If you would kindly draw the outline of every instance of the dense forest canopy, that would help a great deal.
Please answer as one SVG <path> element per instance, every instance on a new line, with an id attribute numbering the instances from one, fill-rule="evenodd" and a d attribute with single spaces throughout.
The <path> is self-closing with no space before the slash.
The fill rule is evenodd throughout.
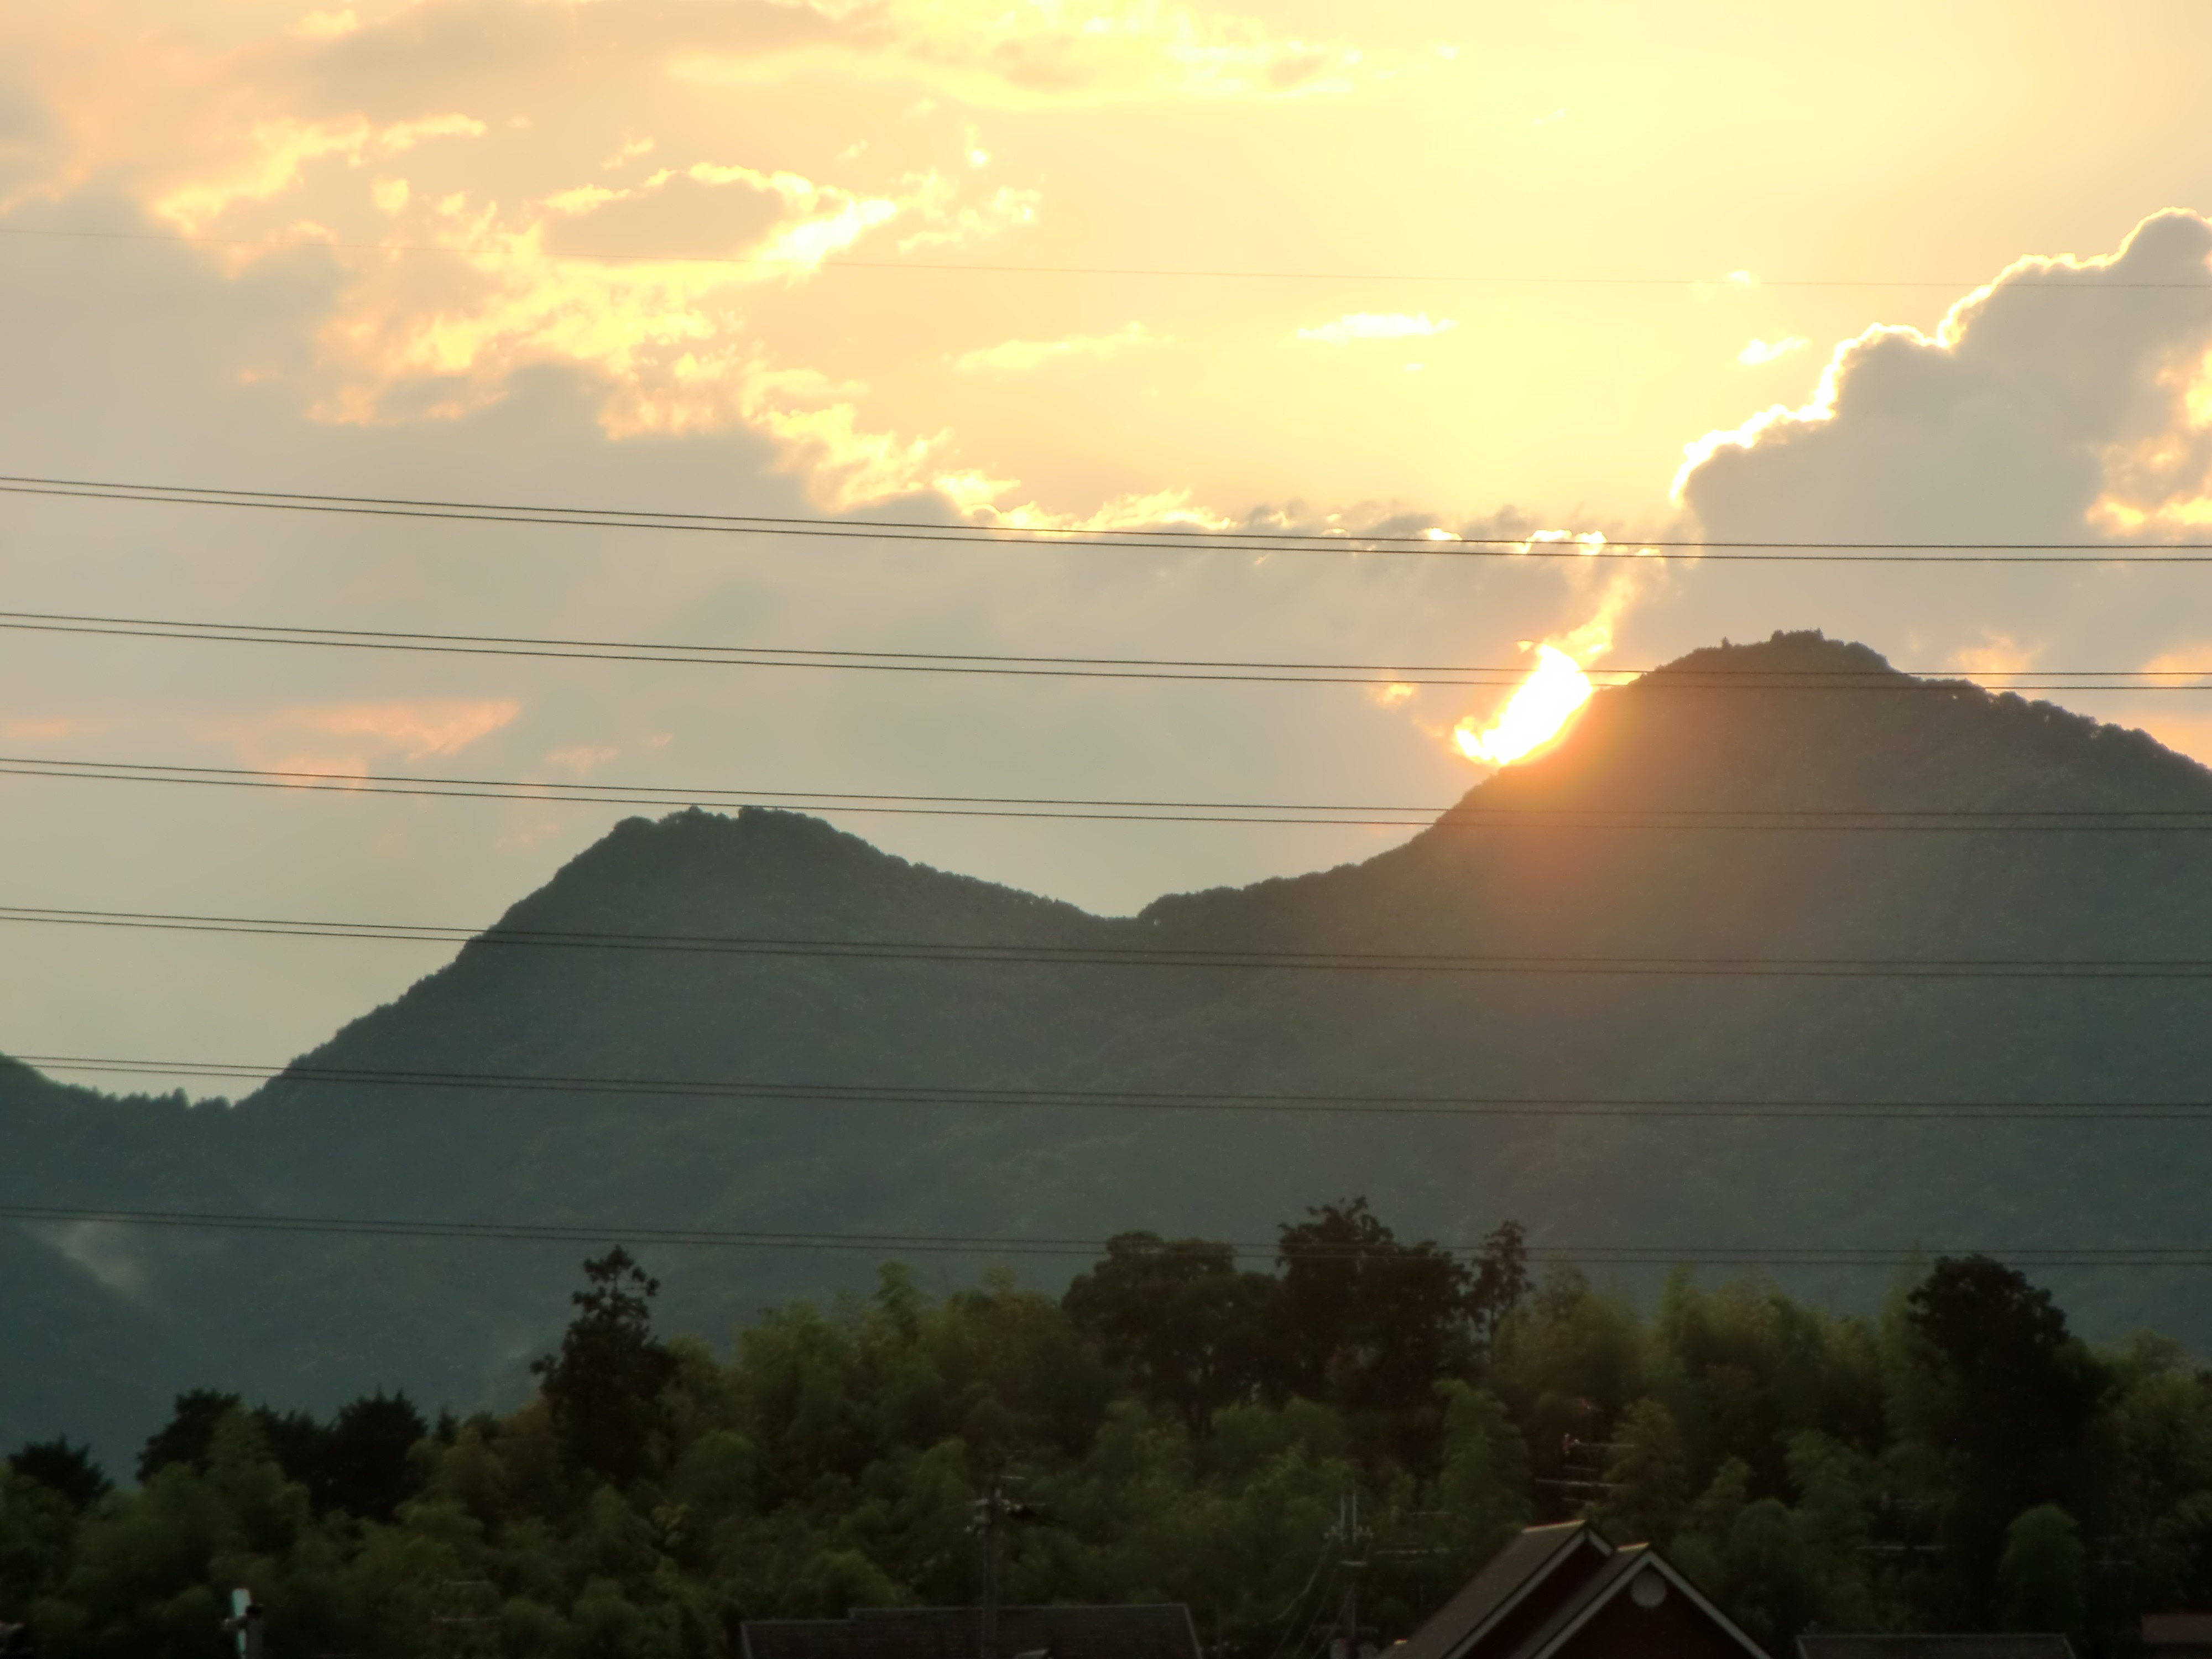
<path id="1" fill-rule="evenodd" d="M 204 1389 L 180 1397 L 123 1489 L 68 1442 L 25 1445 L 0 1474 L 0 1622 L 22 1622 L 48 1659 L 221 1659 L 228 1591 L 246 1586 L 267 1609 L 270 1659 L 337 1652 L 364 1659 L 720 1659 L 745 1617 L 839 1615 L 853 1606 L 969 1603 L 977 1593 L 976 1498 L 996 1482 L 1021 1494 L 1003 1585 L 1011 1601 L 1182 1600 L 1213 1652 L 1242 1659 L 1297 1653 L 1335 1613 L 1350 1559 L 1364 1559 L 1360 1605 L 1378 1640 L 1401 1637 L 1516 1527 L 1585 1514 L 1615 1540 L 1651 1539 L 1778 1654 L 1800 1629 L 2064 1630 L 2091 1655 L 2125 1653 L 2141 1612 L 2212 1601 L 2212 1377 L 2160 1338 L 2086 1346 L 2047 1291 L 1989 1258 L 1940 1258 L 1903 1277 L 1877 1316 L 1841 1316 L 1802 1304 L 1755 1276 L 1705 1289 L 1678 1273 L 1648 1316 L 1565 1265 L 1531 1279 L 1520 1228 L 1499 1226 L 1477 1261 L 1401 1239 L 1361 1200 L 1324 1206 L 1280 1228 L 1272 1270 L 1253 1269 L 1218 1242 L 1123 1234 L 1058 1297 L 1021 1289 L 1003 1272 L 937 1299 L 891 1265 L 872 1295 L 771 1310 L 726 1356 L 653 1329 L 659 1285 L 621 1249 L 588 1262 L 564 1338 L 534 1366 L 538 1392 L 517 1411 L 426 1421 L 410 1401 L 371 1395 L 322 1421 Z M 1363 1532 L 1331 1540 L 1356 1492 Z"/>

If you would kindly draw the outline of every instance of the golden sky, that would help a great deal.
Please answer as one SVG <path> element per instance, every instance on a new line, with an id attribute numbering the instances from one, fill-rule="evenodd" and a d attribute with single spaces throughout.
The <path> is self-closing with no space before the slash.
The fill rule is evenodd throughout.
<path id="1" fill-rule="evenodd" d="M 0 471 L 760 513 L 916 513 L 988 523 L 1504 526 L 1614 535 L 2172 537 L 2212 520 L 2208 252 L 2212 152 L 2199 86 L 2212 12 L 2194 0 L 2130 4 L 1170 4 L 1153 0 L 453 0 L 343 5 L 20 0 L 0 13 Z M 509 633 L 1107 654 L 1530 663 L 1532 640 L 1637 667 L 1719 637 L 1818 625 L 1919 670 L 2212 663 L 2212 617 L 2190 574 L 1715 568 L 1419 569 L 1382 563 L 684 545 L 662 538 L 253 522 L 200 512 L 18 501 L 0 507 L 0 608 Z M 392 662 L 18 637 L 0 657 L 0 728 L 12 753 L 795 787 L 1444 801 L 1477 776 L 1449 738 L 1503 697 L 944 685 Z M 9 784 L 4 844 L 23 883 L 89 904 L 485 919 L 606 827 L 605 811 L 198 799 L 26 781 Z M 40 942 L 0 971 L 0 1050 L 90 1045 L 288 1053 L 422 969 L 420 957 L 299 964 L 240 946 L 222 1021 L 193 947 Z M 1380 844 L 1354 831 L 1092 831 L 848 820 L 908 854 L 1121 910 L 1169 889 L 1314 867 Z M 2212 757 L 2212 724 L 2180 696 L 2081 703 Z"/>

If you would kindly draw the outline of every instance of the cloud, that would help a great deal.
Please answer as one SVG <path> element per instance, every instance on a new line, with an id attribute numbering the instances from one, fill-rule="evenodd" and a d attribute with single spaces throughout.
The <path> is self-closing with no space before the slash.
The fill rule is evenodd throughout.
<path id="1" fill-rule="evenodd" d="M 1455 319 L 1431 319 L 1427 314 L 1360 313 L 1347 314 L 1328 323 L 1297 330 L 1297 338 L 1341 346 L 1356 341 L 1390 340 L 1439 336 L 1459 326 Z"/>
<path id="2" fill-rule="evenodd" d="M 1838 346 L 1808 404 L 1773 408 L 1689 445 L 1674 491 L 1715 538 L 1753 541 L 1818 534 L 1827 539 L 1978 540 L 2157 538 L 2212 520 L 2212 390 L 2205 364 L 2212 342 L 2212 223 L 2192 213 L 2169 210 L 2142 221 L 2114 256 L 2022 259 L 1954 306 L 1934 336 L 1904 327 L 1874 327 Z"/>
<path id="3" fill-rule="evenodd" d="M 290 706 L 257 717 L 213 723 L 201 735 L 229 744 L 247 765 L 340 776 L 364 774 L 374 761 L 397 756 L 409 762 L 452 756 L 512 724 L 522 711 L 520 702 L 508 698 L 435 697 Z"/>
<path id="4" fill-rule="evenodd" d="M 240 204 L 264 204 L 295 189 L 310 163 L 334 157 L 357 169 L 370 160 L 397 156 L 434 137 L 480 137 L 487 130 L 485 124 L 465 114 L 449 113 L 376 126 L 359 114 L 317 123 L 287 118 L 254 123 L 240 148 L 212 173 L 170 191 L 152 203 L 152 212 L 189 236 L 206 234 L 228 210 Z"/>
<path id="5" fill-rule="evenodd" d="M 1792 336 L 1771 342 L 1758 338 L 1750 340 L 1737 355 L 1737 362 L 1747 367 L 1760 367 L 1775 362 L 1808 345 L 1809 342 L 1803 337 Z"/>
<path id="6" fill-rule="evenodd" d="M 788 68 L 787 53 L 880 63 L 940 85 L 969 102 L 1095 101 L 1160 96 L 1278 97 L 1346 89 L 1369 71 L 1363 52 L 1343 43 L 1278 37 L 1255 20 L 1145 0 L 795 0 L 790 9 L 814 14 L 830 27 L 800 46 L 776 52 L 705 50 L 678 55 L 672 67 L 680 76 L 712 81 L 746 80 Z"/>
<path id="7" fill-rule="evenodd" d="M 307 40 L 331 40 L 351 33 L 360 27 L 358 17 L 352 9 L 309 12 L 288 28 L 287 33 L 296 38 Z"/>
<path id="8" fill-rule="evenodd" d="M 2042 652 L 2041 646 L 2024 646 L 2009 635 L 1989 631 L 1979 644 L 1960 648 L 1953 653 L 1950 664 L 1972 677 L 2010 675 L 2030 668 Z"/>
<path id="9" fill-rule="evenodd" d="M 2200 640 L 2186 643 L 2161 653 L 2143 665 L 2143 672 L 2147 674 L 2165 677 L 2193 677 L 2212 678 L 2212 641 Z"/>
<path id="10" fill-rule="evenodd" d="M 547 763 L 580 778 L 619 757 L 620 748 L 607 745 L 573 744 L 549 751 L 544 758 Z"/>
<path id="11" fill-rule="evenodd" d="M 1078 335 L 1047 341 L 1010 340 L 964 353 L 953 361 L 954 370 L 965 374 L 1020 374 L 1052 362 L 1100 358 L 1131 347 L 1158 343 L 1139 323 L 1132 323 L 1121 330 L 1104 335 Z"/>

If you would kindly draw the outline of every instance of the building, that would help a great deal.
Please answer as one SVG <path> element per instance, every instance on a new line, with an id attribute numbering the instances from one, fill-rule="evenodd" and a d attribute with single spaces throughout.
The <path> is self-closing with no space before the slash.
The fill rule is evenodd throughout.
<path id="1" fill-rule="evenodd" d="M 1644 1545 L 1611 1546 L 1585 1522 L 1528 1528 L 1497 1554 L 1465 1587 L 1389 1656 L 1389 1659 L 1767 1659 L 1762 1650 L 1652 1548 Z"/>
<path id="2" fill-rule="evenodd" d="M 741 1659 L 977 1659 L 982 1643 L 982 1610 L 972 1607 L 854 1609 L 844 1619 L 744 1621 L 741 1627 Z M 1199 1645 L 1188 1609 L 1180 1604 L 1140 1604 L 1127 1606 L 1003 1607 L 997 1611 L 997 1659 L 1200 1659 Z"/>
<path id="3" fill-rule="evenodd" d="M 2063 1635 L 2036 1633 L 1944 1634 L 1840 1634 L 1809 1633 L 1798 1638 L 1799 1659 L 2074 1659 L 2069 1643 Z"/>
<path id="4" fill-rule="evenodd" d="M 2183 1612 L 2143 1615 L 2141 1634 L 2143 1645 L 2153 1659 L 2212 1659 L 2212 1613 Z"/>

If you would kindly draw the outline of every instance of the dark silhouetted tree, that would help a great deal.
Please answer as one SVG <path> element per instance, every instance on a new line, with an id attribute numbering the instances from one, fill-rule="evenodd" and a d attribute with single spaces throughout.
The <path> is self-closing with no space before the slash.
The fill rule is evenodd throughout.
<path id="1" fill-rule="evenodd" d="M 1436 1384 L 1468 1371 L 1474 1355 L 1468 1305 L 1472 1277 L 1466 1266 L 1433 1243 L 1401 1244 L 1361 1198 L 1309 1210 L 1307 1220 L 1279 1229 L 1279 1388 L 1332 1403 L 1347 1414 L 1365 1448 L 1422 1465 L 1431 1460 L 1441 1424 Z"/>
<path id="2" fill-rule="evenodd" d="M 1165 1241 L 1151 1232 L 1131 1232 L 1109 1239 L 1104 1260 L 1071 1283 L 1062 1305 L 1074 1326 L 1095 1344 L 1103 1360 L 1123 1371 L 1135 1392 L 1148 1403 L 1176 1413 L 1194 1436 L 1208 1434 L 1216 1411 L 1253 1397 L 1265 1378 L 1279 1282 L 1268 1275 L 1237 1269 L 1234 1246 L 1198 1239 Z"/>
<path id="3" fill-rule="evenodd" d="M 1524 1228 L 1510 1219 L 1500 1224 L 1485 1239 L 1468 1297 L 1468 1313 L 1486 1347 L 1492 1341 L 1501 1322 L 1522 1304 L 1532 1287 Z"/>
<path id="4" fill-rule="evenodd" d="M 52 1440 L 27 1443 L 9 1458 L 9 1466 L 18 1474 L 36 1481 L 68 1500 L 72 1508 L 86 1510 L 112 1488 L 112 1483 L 93 1458 L 88 1446 L 74 1445 L 64 1437 Z"/>
<path id="5" fill-rule="evenodd" d="M 1965 1616 L 1982 1620 L 1991 1613 L 1988 1590 L 2008 1528 L 2023 1511 L 2042 1504 L 2080 1504 L 2089 1480 L 2084 1444 L 2108 1381 L 2096 1361 L 2069 1332 L 2065 1317 L 2046 1291 L 1993 1259 L 1978 1256 L 1941 1260 L 1907 1298 L 1906 1317 L 1920 1341 L 1920 1361 L 1930 1385 L 1923 1395 L 1922 1432 L 1955 1460 L 1958 1467 L 1943 1538 Z"/>
<path id="6" fill-rule="evenodd" d="M 227 1414 L 240 1407 L 240 1398 L 234 1394 L 200 1389 L 176 1395 L 170 1420 L 147 1440 L 138 1459 L 135 1474 L 143 1486 L 161 1468 L 178 1462 L 204 1472 L 217 1426 Z"/>
<path id="7" fill-rule="evenodd" d="M 380 1391 L 350 1402 L 339 1411 L 325 1435 L 319 1484 L 311 1482 L 310 1489 L 319 1510 L 340 1510 L 365 1520 L 389 1521 L 416 1489 L 417 1479 L 409 1455 L 430 1431 L 425 1419 L 403 1392 L 388 1397 Z"/>
<path id="8" fill-rule="evenodd" d="M 676 1374 L 674 1355 L 651 1334 L 651 1303 L 660 1287 L 618 1246 L 605 1255 L 584 1263 L 587 1287 L 571 1295 L 576 1310 L 557 1354 L 532 1362 L 564 1458 L 572 1469 L 598 1474 L 617 1486 L 626 1486 L 648 1469 L 665 1425 L 664 1390 Z"/>

